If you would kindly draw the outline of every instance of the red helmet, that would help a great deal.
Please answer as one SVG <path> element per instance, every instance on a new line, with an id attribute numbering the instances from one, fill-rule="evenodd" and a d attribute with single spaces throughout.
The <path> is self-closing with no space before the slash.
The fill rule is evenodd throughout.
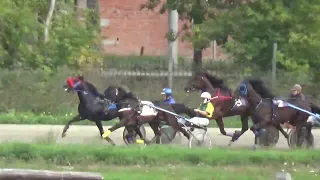
<path id="1" fill-rule="evenodd" d="M 77 77 L 69 77 L 66 81 L 67 85 L 72 88 L 74 88 L 75 84 L 76 83 L 80 81 L 81 80 Z"/>

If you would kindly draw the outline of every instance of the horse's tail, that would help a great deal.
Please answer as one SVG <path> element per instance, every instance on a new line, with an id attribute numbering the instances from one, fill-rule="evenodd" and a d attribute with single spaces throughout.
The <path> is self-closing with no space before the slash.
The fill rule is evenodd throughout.
<path id="1" fill-rule="evenodd" d="M 320 107 L 316 106 L 315 104 L 311 103 L 310 106 L 311 108 L 311 112 L 315 114 L 320 114 Z"/>

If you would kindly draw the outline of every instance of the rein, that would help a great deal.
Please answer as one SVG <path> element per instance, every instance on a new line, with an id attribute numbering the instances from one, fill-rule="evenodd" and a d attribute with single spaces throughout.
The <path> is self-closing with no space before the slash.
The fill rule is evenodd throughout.
<path id="1" fill-rule="evenodd" d="M 218 90 L 217 95 L 211 98 L 210 100 L 212 100 L 218 98 L 224 100 L 228 100 L 233 98 L 230 96 L 220 96 L 220 88 L 218 88 Z"/>

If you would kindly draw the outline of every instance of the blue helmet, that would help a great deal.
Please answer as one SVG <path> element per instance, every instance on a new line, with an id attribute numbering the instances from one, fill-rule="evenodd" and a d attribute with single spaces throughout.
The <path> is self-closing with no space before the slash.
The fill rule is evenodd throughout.
<path id="1" fill-rule="evenodd" d="M 168 95 L 172 95 L 173 94 L 171 89 L 169 88 L 164 88 L 161 93 L 162 94 Z"/>

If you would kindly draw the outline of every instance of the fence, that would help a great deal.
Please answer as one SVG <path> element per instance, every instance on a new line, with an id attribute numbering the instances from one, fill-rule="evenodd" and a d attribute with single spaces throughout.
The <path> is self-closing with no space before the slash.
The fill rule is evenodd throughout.
<path id="1" fill-rule="evenodd" d="M 17 70 L 13 71 L 5 70 L 0 70 L 0 95 L 2 98 L 0 102 L 0 112 L 6 112 L 11 109 L 19 111 L 31 111 L 37 113 L 49 112 L 56 114 L 65 114 L 76 110 L 78 102 L 78 97 L 73 94 L 68 94 L 64 92 L 62 87 L 67 77 L 80 73 L 67 68 L 61 68 L 55 73 L 49 76 L 42 70 L 31 71 Z M 165 60 L 161 59 L 147 59 L 150 57 L 138 57 L 142 59 L 126 59 L 109 58 L 106 62 L 103 68 L 82 69 L 81 72 L 87 80 L 91 82 L 102 92 L 111 85 L 123 86 L 135 93 L 141 100 L 159 100 L 164 98 L 160 93 L 163 88 L 168 86 L 166 64 Z M 272 72 L 267 70 L 262 71 L 252 66 L 246 66 L 227 62 L 204 62 L 203 66 L 209 73 L 225 80 L 228 86 L 233 89 L 246 77 L 251 76 L 262 79 L 271 89 Z M 180 59 L 178 64 L 174 71 L 173 86 L 174 96 L 177 101 L 193 107 L 199 106 L 199 92 L 187 94 L 184 90 L 191 76 L 192 63 Z M 296 83 L 300 83 L 304 87 L 306 94 L 311 95 L 313 100 L 317 99 L 318 94 L 313 90 L 318 88 L 316 84 L 310 83 L 309 76 L 296 73 L 282 72 L 278 72 L 278 85 L 276 89 L 277 95 L 282 96 L 287 96 L 292 85 Z"/>

